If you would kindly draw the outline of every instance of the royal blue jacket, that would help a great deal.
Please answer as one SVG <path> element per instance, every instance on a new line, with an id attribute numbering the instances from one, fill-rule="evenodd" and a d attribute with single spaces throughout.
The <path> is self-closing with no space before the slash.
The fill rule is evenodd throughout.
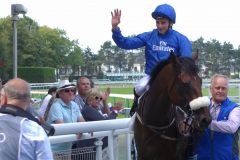
<path id="1" fill-rule="evenodd" d="M 205 129 L 205 131 L 203 135 L 200 140 L 197 148 L 198 160 L 238 160 L 238 131 L 233 134 L 220 132 L 212 131 L 209 129 Z M 230 113 L 234 108 L 238 106 L 239 105 L 231 101 L 228 98 L 222 103 L 220 111 L 216 121 L 227 120 Z"/>
<path id="2" fill-rule="evenodd" d="M 146 46 L 145 47 L 145 53 L 146 65 L 145 72 L 146 74 L 150 74 L 154 67 L 159 63 L 168 59 L 170 51 L 173 50 L 176 55 L 180 57 L 191 57 L 192 55 L 192 51 L 191 44 L 187 37 L 172 29 L 169 29 L 167 33 L 161 35 L 157 29 L 155 29 L 150 32 L 146 32 L 133 37 L 125 37 L 122 35 L 119 27 L 118 27 L 113 30 L 113 34 L 112 37 L 117 46 L 123 49 L 135 49 Z"/>

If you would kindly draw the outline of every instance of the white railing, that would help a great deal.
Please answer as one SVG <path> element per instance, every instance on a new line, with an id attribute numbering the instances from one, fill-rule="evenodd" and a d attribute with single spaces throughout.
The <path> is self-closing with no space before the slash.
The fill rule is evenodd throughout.
<path id="1" fill-rule="evenodd" d="M 129 128 L 129 126 L 130 118 L 124 118 L 122 119 L 108 120 L 89 122 L 72 123 L 60 124 L 53 124 L 54 128 L 55 128 L 55 132 L 54 136 L 49 137 L 50 143 L 53 144 L 65 142 L 76 141 L 80 139 L 78 139 L 77 138 L 76 133 L 83 133 L 83 135 L 81 136 L 80 140 L 93 138 L 97 138 L 97 140 L 95 144 L 96 146 L 96 154 L 97 160 L 102 160 L 102 138 L 107 136 L 108 138 L 108 148 L 109 158 L 112 160 L 118 160 L 118 158 L 117 139 L 119 135 L 126 134 L 126 146 L 127 160 L 131 160 L 131 134 L 133 133 Z M 94 134 L 92 136 L 90 132 Z"/>

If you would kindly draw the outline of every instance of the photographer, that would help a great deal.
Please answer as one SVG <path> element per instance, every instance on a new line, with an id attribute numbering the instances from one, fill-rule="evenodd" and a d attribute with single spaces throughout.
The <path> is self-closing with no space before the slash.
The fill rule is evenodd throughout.
<path id="1" fill-rule="evenodd" d="M 0 151 L 1 159 L 15 160 L 18 159 L 38 159 L 36 160 L 45 159 L 53 159 L 50 144 L 46 134 L 43 128 L 38 124 L 39 122 L 30 114 L 26 110 L 29 105 L 30 107 L 30 85 L 25 81 L 21 79 L 17 78 L 8 81 L 1 90 L 0 99 L 0 105 L 2 106 L 0 110 L 0 146 L 1 150 Z"/>

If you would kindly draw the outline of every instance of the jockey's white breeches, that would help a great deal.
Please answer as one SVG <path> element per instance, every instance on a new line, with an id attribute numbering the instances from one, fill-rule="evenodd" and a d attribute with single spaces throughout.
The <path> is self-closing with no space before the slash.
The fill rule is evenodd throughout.
<path id="1" fill-rule="evenodd" d="M 150 79 L 150 75 L 147 75 L 147 74 L 137 82 L 135 86 L 135 91 L 138 96 L 140 96 L 149 89 L 148 83 Z"/>

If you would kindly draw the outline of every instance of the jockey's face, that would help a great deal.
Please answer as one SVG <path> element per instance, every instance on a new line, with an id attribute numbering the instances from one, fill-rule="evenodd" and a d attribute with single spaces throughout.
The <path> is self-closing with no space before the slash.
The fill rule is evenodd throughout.
<path id="1" fill-rule="evenodd" d="M 172 27 L 173 24 L 168 20 L 170 19 L 164 18 L 159 18 L 157 19 L 156 20 L 156 25 L 158 30 L 160 34 L 165 34 L 168 30 L 171 26 Z"/>

